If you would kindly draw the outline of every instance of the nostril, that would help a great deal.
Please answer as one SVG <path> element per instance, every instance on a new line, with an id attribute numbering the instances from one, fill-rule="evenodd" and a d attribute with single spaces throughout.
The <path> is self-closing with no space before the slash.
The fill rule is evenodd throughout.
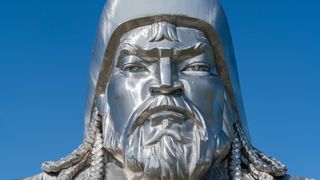
<path id="1" fill-rule="evenodd" d="M 160 94 L 160 91 L 158 87 L 150 87 L 149 91 L 151 95 L 155 95 Z"/>
<path id="2" fill-rule="evenodd" d="M 183 87 L 179 87 L 174 91 L 176 91 L 175 94 L 183 94 L 184 90 L 184 88 Z"/>
<path id="3" fill-rule="evenodd" d="M 162 86 L 158 87 L 150 87 L 150 89 L 149 90 L 151 95 L 160 95 L 158 94 L 167 95 L 179 95 L 183 94 L 184 90 L 183 86 L 174 87 L 170 86 Z"/>

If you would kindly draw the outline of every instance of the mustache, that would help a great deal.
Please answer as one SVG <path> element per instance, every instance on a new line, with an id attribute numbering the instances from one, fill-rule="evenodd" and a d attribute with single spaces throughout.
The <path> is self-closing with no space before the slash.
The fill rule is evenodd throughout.
<path id="1" fill-rule="evenodd" d="M 151 96 L 144 101 L 130 117 L 125 129 L 127 136 L 129 136 L 133 133 L 135 129 L 144 123 L 150 115 L 163 111 L 170 111 L 178 113 L 183 115 L 187 118 L 192 120 L 194 124 L 200 128 L 204 132 L 205 127 L 203 119 L 200 112 L 198 110 L 192 103 L 192 102 L 185 97 L 183 96 L 174 96 L 162 95 L 159 95 L 155 96 Z"/>

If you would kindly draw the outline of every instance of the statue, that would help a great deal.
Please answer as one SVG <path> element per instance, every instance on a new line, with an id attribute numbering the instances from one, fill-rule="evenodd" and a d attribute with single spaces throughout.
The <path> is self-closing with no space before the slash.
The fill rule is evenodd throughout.
<path id="1" fill-rule="evenodd" d="M 68 156 L 59 160 L 46 162 L 42 165 L 43 173 L 26 179 L 62 180 L 67 179 L 236 179 L 301 179 L 287 175 L 287 167 L 273 158 L 267 156 L 252 146 L 243 108 L 236 65 L 229 29 L 226 18 L 218 0 L 109 0 L 104 9 L 94 49 L 90 72 L 90 81 L 85 120 L 85 137 L 82 144 Z"/>

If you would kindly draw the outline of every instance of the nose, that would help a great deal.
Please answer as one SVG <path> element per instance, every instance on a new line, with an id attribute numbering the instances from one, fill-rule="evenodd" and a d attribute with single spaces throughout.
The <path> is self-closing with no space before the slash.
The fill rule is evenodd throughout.
<path id="1" fill-rule="evenodd" d="M 173 82 L 172 77 L 171 61 L 169 57 L 162 57 L 164 58 L 160 58 L 159 66 L 159 70 L 160 84 L 156 86 L 151 86 L 149 90 L 152 96 L 153 95 L 157 95 L 161 94 L 163 95 L 182 94 L 184 90 L 184 89 L 181 83 L 179 82 Z"/>
<path id="2" fill-rule="evenodd" d="M 170 58 L 168 57 L 163 57 L 165 58 L 160 58 L 159 66 L 160 76 L 160 82 L 161 86 L 165 86 L 169 87 L 172 86 L 172 74 Z"/>

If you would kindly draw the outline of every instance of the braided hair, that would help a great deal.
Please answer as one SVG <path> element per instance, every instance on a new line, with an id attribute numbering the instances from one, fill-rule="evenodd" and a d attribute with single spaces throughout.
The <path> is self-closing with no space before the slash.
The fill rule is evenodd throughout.
<path id="1" fill-rule="evenodd" d="M 233 180 L 240 180 L 242 171 L 242 165 L 248 168 L 249 173 L 254 179 L 265 180 L 273 179 L 279 177 L 286 175 L 287 169 L 285 165 L 279 161 L 271 157 L 266 156 L 260 151 L 251 145 L 246 136 L 242 128 L 239 123 L 235 123 L 234 127 L 235 131 L 235 136 L 232 142 L 232 146 L 229 169 L 230 175 Z"/>
<path id="2" fill-rule="evenodd" d="M 92 120 L 90 124 L 89 131 L 87 135 L 84 139 L 82 144 L 75 150 L 67 156 L 59 160 L 55 161 L 48 161 L 43 163 L 42 166 L 43 171 L 47 173 L 54 173 L 58 174 L 57 180 L 70 180 L 74 178 L 77 174 L 89 166 L 89 179 L 103 179 L 104 175 L 104 153 L 102 136 L 101 129 L 101 120 L 102 118 L 97 109 L 98 108 L 94 108 L 92 115 Z"/>

